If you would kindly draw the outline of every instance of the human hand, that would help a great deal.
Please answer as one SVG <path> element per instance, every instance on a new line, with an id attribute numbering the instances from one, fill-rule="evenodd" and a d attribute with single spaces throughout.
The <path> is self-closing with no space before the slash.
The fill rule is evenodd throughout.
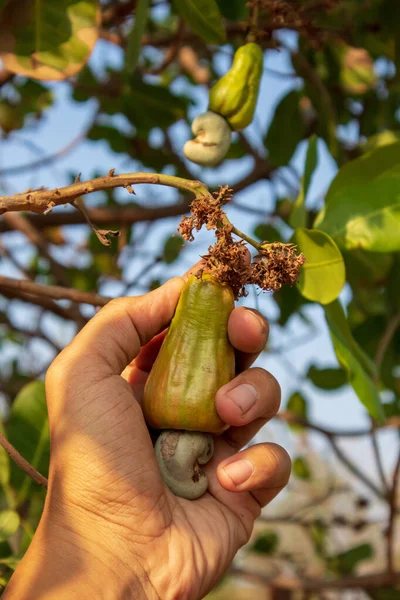
<path id="1" fill-rule="evenodd" d="M 222 576 L 239 548 L 248 541 L 261 508 L 270 502 L 286 484 L 290 473 L 290 459 L 282 448 L 274 444 L 258 444 L 237 453 L 278 410 L 280 398 L 279 384 L 269 373 L 259 368 L 249 368 L 267 342 L 268 326 L 259 313 L 241 307 L 235 308 L 230 317 L 228 331 L 231 343 L 237 350 L 237 363 L 240 374 L 216 393 L 216 408 L 221 418 L 232 427 L 215 440 L 215 456 L 205 468 L 209 478 L 209 491 L 195 502 L 176 497 L 163 484 L 149 433 L 143 418 L 140 406 L 145 381 L 164 336 L 162 332 L 171 320 L 184 282 L 183 278 L 175 278 L 153 292 L 140 297 L 113 300 L 95 316 L 51 365 L 46 379 L 51 441 L 51 460 L 48 491 L 44 513 L 30 548 L 6 589 L 6 600 L 80 598 L 190 600 L 202 598 Z"/>

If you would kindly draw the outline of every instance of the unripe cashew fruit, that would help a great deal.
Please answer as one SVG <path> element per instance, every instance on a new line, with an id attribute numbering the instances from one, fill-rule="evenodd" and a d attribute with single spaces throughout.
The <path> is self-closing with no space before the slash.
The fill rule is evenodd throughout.
<path id="1" fill-rule="evenodd" d="M 257 43 L 249 43 L 242 46 L 236 51 L 231 68 L 227 73 L 214 84 L 209 93 L 209 110 L 216 112 L 227 120 L 232 130 L 237 131 L 245 128 L 252 122 L 258 98 L 259 88 L 263 70 L 263 51 Z"/>
<path id="2" fill-rule="evenodd" d="M 201 114 L 195 118 L 192 124 L 192 131 L 196 138 L 185 143 L 183 150 L 186 157 L 193 162 L 203 166 L 215 166 L 224 158 L 230 146 L 231 140 L 231 130 L 229 125 L 225 119 L 212 111 Z"/>
<path id="3" fill-rule="evenodd" d="M 206 464 L 212 457 L 214 449 L 213 438 L 211 434 L 194 431 L 186 431 L 168 430 L 162 432 L 158 439 L 155 446 L 156 457 L 158 461 L 163 480 L 170 490 L 177 496 L 191 500 L 201 497 L 208 488 L 208 476 L 201 470 L 200 465 Z"/>

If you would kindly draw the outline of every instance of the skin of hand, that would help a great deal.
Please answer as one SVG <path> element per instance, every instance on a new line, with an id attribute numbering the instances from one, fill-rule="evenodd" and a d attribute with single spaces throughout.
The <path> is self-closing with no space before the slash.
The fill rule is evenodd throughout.
<path id="1" fill-rule="evenodd" d="M 268 504 L 287 483 L 290 473 L 290 457 L 281 447 L 271 443 L 257 444 L 240 451 L 279 409 L 280 388 L 273 376 L 261 368 L 249 368 L 267 342 L 268 325 L 259 312 L 241 307 L 234 308 L 228 326 L 229 338 L 237 353 L 238 375 L 216 393 L 216 408 L 221 418 L 231 426 L 222 436 L 215 438 L 215 455 L 206 468 L 210 483 L 209 491 L 195 502 L 175 497 L 161 480 L 150 435 L 143 418 L 140 404 L 145 381 L 174 312 L 185 278 L 174 278 L 148 295 L 112 300 L 94 317 L 52 363 L 45 380 L 50 425 L 51 455 L 48 492 L 42 517 L 30 547 L 7 586 L 4 596 L 5 600 L 124 599 L 195 600 L 204 597 L 226 571 L 238 549 L 248 541 L 261 508 Z"/>

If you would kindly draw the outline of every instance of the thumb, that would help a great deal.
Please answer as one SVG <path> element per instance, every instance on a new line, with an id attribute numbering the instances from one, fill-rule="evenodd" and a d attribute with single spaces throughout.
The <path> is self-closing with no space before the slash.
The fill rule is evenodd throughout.
<path id="1" fill-rule="evenodd" d="M 65 381 L 67 374 L 71 375 L 68 387 L 73 387 L 73 381 L 79 381 L 79 375 L 83 375 L 87 384 L 94 384 L 114 375 L 120 375 L 124 369 L 139 353 L 141 346 L 145 344 L 168 325 L 173 316 L 184 282 L 182 278 L 176 277 L 155 290 L 143 296 L 118 298 L 111 301 L 96 314 L 54 361 L 51 368 L 63 372 Z"/>

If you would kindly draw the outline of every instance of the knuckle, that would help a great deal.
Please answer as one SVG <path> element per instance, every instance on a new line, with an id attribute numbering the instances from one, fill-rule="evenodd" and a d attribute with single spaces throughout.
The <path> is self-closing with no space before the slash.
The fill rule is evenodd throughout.
<path id="1" fill-rule="evenodd" d="M 253 367 L 248 371 L 254 383 L 266 400 L 267 400 L 268 404 L 267 414 L 275 414 L 279 409 L 281 402 L 281 386 L 275 377 L 269 372 L 259 367 Z"/>

